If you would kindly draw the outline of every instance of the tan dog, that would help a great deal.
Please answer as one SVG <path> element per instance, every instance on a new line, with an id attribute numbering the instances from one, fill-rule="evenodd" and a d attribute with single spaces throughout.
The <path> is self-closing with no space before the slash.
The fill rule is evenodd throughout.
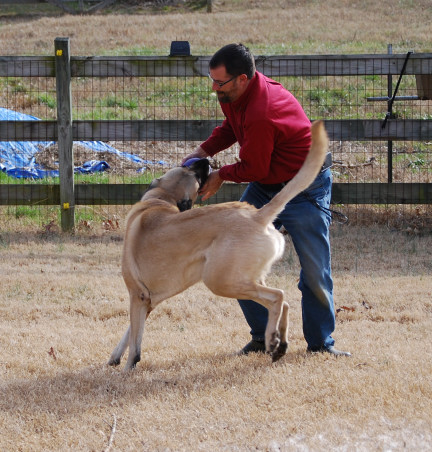
<path id="1" fill-rule="evenodd" d="M 195 163 L 189 168 L 174 168 L 152 183 L 140 202 L 135 205 L 128 216 L 122 260 L 122 274 L 130 295 L 130 325 L 109 359 L 109 365 L 118 365 L 128 345 L 129 354 L 125 369 L 131 369 L 140 361 L 141 345 L 145 321 L 150 312 L 161 302 L 183 291 L 201 280 L 214 294 L 224 297 L 253 300 L 268 308 L 269 314 L 265 335 L 266 349 L 272 356 L 273 362 L 279 359 L 286 353 L 288 340 L 288 307 L 282 290 L 266 287 L 264 280 L 274 262 L 283 256 L 285 242 L 282 236 L 273 226 L 273 220 L 289 201 L 311 184 L 321 169 L 328 146 L 328 140 L 323 121 L 312 124 L 312 146 L 305 163 L 297 174 L 271 201 L 259 210 L 247 203 L 235 202 L 212 205 L 190 210 L 198 195 L 199 187 L 203 185 L 208 175 L 209 165 L 206 158 Z"/>

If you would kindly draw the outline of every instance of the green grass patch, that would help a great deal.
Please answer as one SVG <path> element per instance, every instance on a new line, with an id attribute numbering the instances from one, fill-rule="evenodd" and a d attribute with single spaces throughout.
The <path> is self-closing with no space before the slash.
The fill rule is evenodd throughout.
<path id="1" fill-rule="evenodd" d="M 40 104 L 43 104 L 47 106 L 52 109 L 56 108 L 57 106 L 56 98 L 55 97 L 45 93 L 38 95 L 37 99 Z"/>
<path id="2" fill-rule="evenodd" d="M 139 101 L 136 97 L 132 98 L 122 96 L 110 95 L 96 102 L 96 107 L 121 108 L 132 110 L 137 109 L 139 105 Z"/>
<path id="3" fill-rule="evenodd" d="M 0 171 L 0 184 L 9 185 L 21 185 L 30 183 L 36 185 L 40 184 L 47 185 L 54 185 L 59 184 L 59 177 L 52 178 L 52 177 L 41 179 L 31 179 L 17 178 L 10 176 L 5 173 Z"/>
<path id="4" fill-rule="evenodd" d="M 16 206 L 14 214 L 15 218 L 18 219 L 25 217 L 30 220 L 34 220 L 38 219 L 39 215 L 39 209 L 34 207 L 26 206 Z"/>
<path id="5" fill-rule="evenodd" d="M 149 184 L 155 178 L 163 176 L 163 171 L 152 172 L 150 170 L 143 173 L 137 173 L 133 175 L 125 175 L 113 174 L 108 171 L 107 172 L 88 174 L 82 174 L 78 173 L 74 175 L 74 180 L 75 184 Z M 40 179 L 20 179 L 9 176 L 6 173 L 0 172 L 0 184 L 5 185 L 22 185 L 26 184 L 39 185 L 59 185 L 60 181 L 59 177 L 52 177 Z"/>
<path id="6" fill-rule="evenodd" d="M 155 173 L 149 171 L 142 173 L 138 173 L 135 175 L 123 175 L 113 174 L 108 171 L 107 172 L 90 174 L 75 174 L 74 180 L 76 184 L 149 184 L 155 178 L 159 177 L 163 175 L 162 171 Z"/>

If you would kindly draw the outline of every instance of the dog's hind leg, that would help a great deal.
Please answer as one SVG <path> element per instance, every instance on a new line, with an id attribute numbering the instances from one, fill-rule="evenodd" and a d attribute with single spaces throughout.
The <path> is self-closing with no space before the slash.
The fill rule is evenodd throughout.
<path id="1" fill-rule="evenodd" d="M 151 299 L 141 292 L 130 291 L 130 323 L 129 346 L 129 353 L 127 362 L 125 366 L 125 370 L 129 370 L 135 367 L 141 358 L 141 345 L 145 321 L 151 309 Z"/>
<path id="2" fill-rule="evenodd" d="M 268 321 L 265 333 L 266 350 L 271 354 L 273 362 L 279 360 L 286 352 L 288 345 L 288 341 L 287 337 L 288 331 L 288 304 L 283 301 L 284 294 L 282 290 L 266 287 L 266 286 L 256 284 L 256 294 L 250 298 L 260 303 L 268 309 Z"/>
<path id="3" fill-rule="evenodd" d="M 282 290 L 267 287 L 263 284 L 255 284 L 254 289 L 248 298 L 258 302 L 268 309 L 268 321 L 265 334 L 266 351 L 271 354 L 273 363 L 286 354 L 288 346 L 288 305 L 284 300 L 284 294 Z"/>
<path id="4" fill-rule="evenodd" d="M 283 356 L 284 356 L 287 350 L 288 346 L 288 323 L 289 305 L 285 302 L 283 302 L 282 309 L 282 313 L 280 319 L 279 325 L 280 341 L 279 345 L 272 353 L 272 361 L 274 362 L 278 360 Z"/>
<path id="5" fill-rule="evenodd" d="M 286 352 L 288 345 L 288 314 L 289 306 L 284 300 L 284 294 L 282 290 L 266 287 L 263 280 L 261 284 L 255 282 L 234 280 L 233 282 L 230 273 L 222 273 L 223 278 L 221 278 L 221 271 L 214 274 L 207 274 L 204 282 L 211 291 L 217 295 L 230 298 L 245 299 L 249 299 L 259 303 L 268 309 L 268 321 L 265 333 L 265 337 L 266 351 L 271 354 L 273 361 L 280 359 Z M 219 280 L 214 277 L 215 274 L 219 275 Z"/>
<path id="6" fill-rule="evenodd" d="M 125 352 L 129 342 L 130 328 L 129 326 L 126 332 L 112 353 L 110 358 L 108 362 L 108 365 L 114 366 L 118 366 L 120 364 L 121 358 Z"/>
<path id="7" fill-rule="evenodd" d="M 254 284 L 252 291 L 251 288 L 242 295 L 241 299 L 251 299 L 261 304 L 268 309 L 268 321 L 265 333 L 265 337 L 266 351 L 271 354 L 273 363 L 286 354 L 288 346 L 288 314 L 289 306 L 284 300 L 284 294 L 282 290 L 267 287 L 262 284 Z"/>

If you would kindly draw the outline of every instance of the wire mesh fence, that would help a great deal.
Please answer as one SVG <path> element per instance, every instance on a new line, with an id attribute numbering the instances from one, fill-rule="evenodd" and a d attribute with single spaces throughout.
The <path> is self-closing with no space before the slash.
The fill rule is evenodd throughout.
<path id="1" fill-rule="evenodd" d="M 87 198 L 77 204 L 75 214 L 77 228 L 87 228 L 94 223 L 113 229 L 124 216 L 125 207 L 132 202 L 130 193 L 115 196 L 115 201 L 94 201 L 90 186 L 136 186 L 138 190 L 170 168 L 176 165 L 211 133 L 213 127 L 224 119 L 207 76 L 208 57 L 197 57 L 192 60 L 159 58 L 138 59 L 115 57 L 72 58 L 71 96 L 73 121 L 76 125 L 73 149 L 75 170 L 74 179 L 75 187 L 86 191 Z M 340 130 L 331 136 L 331 148 L 334 164 L 332 169 L 335 185 L 341 184 L 355 194 L 363 184 L 403 184 L 408 193 L 410 184 L 431 184 L 432 160 L 430 122 L 432 115 L 429 84 L 432 71 L 432 56 L 423 54 L 420 71 L 414 62 L 400 78 L 403 55 L 396 61 L 375 55 L 371 64 L 368 58 L 354 58 L 347 73 L 346 56 L 335 57 L 341 68 L 335 71 L 335 58 L 315 57 L 257 57 L 257 69 L 281 83 L 296 96 L 311 119 L 325 118 L 327 123 L 340 121 Z M 60 222 L 57 198 L 59 154 L 58 144 L 49 125 L 57 120 L 58 103 L 53 60 L 48 57 L 16 58 L 0 59 L 0 100 L 4 116 L 0 119 L 10 123 L 0 131 L 0 157 L 1 223 L 8 228 L 31 224 L 47 228 Z M 431 210 L 429 201 L 422 202 L 414 196 L 399 203 L 390 201 L 350 203 L 334 201 L 353 220 L 366 221 L 372 211 L 388 221 L 401 224 L 416 223 L 423 227 L 430 225 Z M 5 143 L 17 143 L 17 126 L 11 134 L 10 121 L 16 122 L 37 119 L 47 123 L 45 134 L 32 128 L 20 147 L 5 148 Z M 397 125 L 397 132 L 384 138 L 367 131 L 364 123 L 368 121 L 378 130 L 386 116 Z M 215 168 L 238 159 L 238 145 L 215 156 L 212 163 Z M 220 202 L 239 197 L 244 187 L 235 185 L 227 192 L 219 192 L 211 202 Z M 20 185 L 26 194 L 26 201 L 12 201 Z M 390 112 L 388 104 L 398 81 L 398 90 Z M 46 201 L 46 186 L 52 186 L 53 198 Z M 79 125 L 86 126 L 91 132 L 80 133 Z M 100 132 L 106 125 L 109 130 L 107 136 Z M 28 152 L 29 143 L 35 148 Z M 18 118 L 14 114 L 29 115 Z M 374 68 L 364 69 L 370 63 Z"/>

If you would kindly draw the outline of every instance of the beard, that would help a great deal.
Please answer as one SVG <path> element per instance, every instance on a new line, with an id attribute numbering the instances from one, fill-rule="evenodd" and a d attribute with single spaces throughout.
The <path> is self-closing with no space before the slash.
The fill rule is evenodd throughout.
<path id="1" fill-rule="evenodd" d="M 230 96 L 227 93 L 223 92 L 217 92 L 217 96 L 220 103 L 230 103 L 232 100 Z"/>

